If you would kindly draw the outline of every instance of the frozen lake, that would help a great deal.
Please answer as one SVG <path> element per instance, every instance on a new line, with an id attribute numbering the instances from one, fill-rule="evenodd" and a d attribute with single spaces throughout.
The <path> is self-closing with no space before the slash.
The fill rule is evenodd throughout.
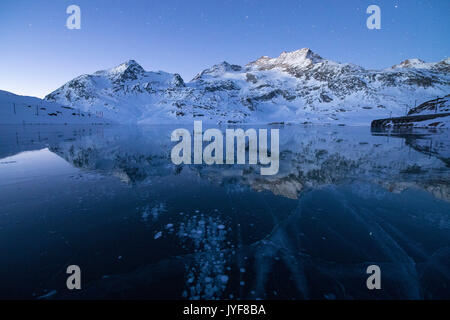
<path id="1" fill-rule="evenodd" d="M 369 127 L 280 126 L 280 171 L 274 176 L 261 176 L 256 165 L 173 165 L 170 159 L 172 126 L 73 126 L 35 125 L 31 126 L 0 126 L 0 298 L 92 299 L 96 298 L 131 299 L 433 299 L 450 299 L 450 131 L 371 132 Z M 82 290 L 71 292 L 66 288 L 67 265 L 79 265 L 82 271 Z M 368 290 L 366 268 L 373 263 L 381 267 L 382 290 Z"/>

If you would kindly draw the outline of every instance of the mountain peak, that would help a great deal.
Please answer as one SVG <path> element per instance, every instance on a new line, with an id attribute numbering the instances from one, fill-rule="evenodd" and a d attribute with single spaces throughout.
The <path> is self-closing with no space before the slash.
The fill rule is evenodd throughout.
<path id="1" fill-rule="evenodd" d="M 438 63 L 450 65 L 450 57 L 449 57 L 445 59 L 444 59 Z"/>
<path id="2" fill-rule="evenodd" d="M 132 72 L 136 74 L 140 74 L 145 72 L 141 65 L 138 64 L 135 60 L 131 59 L 130 59 L 115 67 L 109 70 L 109 72 L 113 74 L 117 74 L 127 72 Z"/>
<path id="3" fill-rule="evenodd" d="M 392 66 L 392 69 L 405 68 L 421 68 L 425 67 L 426 63 L 426 62 L 420 59 L 416 58 L 410 58 L 412 59 L 407 59 L 403 61 L 399 64 Z"/>
<path id="4" fill-rule="evenodd" d="M 263 56 L 255 61 L 250 63 L 248 66 L 252 67 L 256 67 L 262 69 L 271 69 L 277 67 L 285 67 L 304 68 L 316 63 L 323 61 L 323 58 L 318 55 L 308 48 L 304 48 L 289 52 L 284 51 L 276 58 L 271 58 L 267 56 Z"/>
<path id="5" fill-rule="evenodd" d="M 319 55 L 315 54 L 310 48 L 304 48 L 289 52 L 283 51 L 278 58 L 291 58 L 316 59 L 322 59 Z"/>
<path id="6" fill-rule="evenodd" d="M 241 66 L 233 64 L 228 63 L 227 61 L 223 61 L 223 62 L 217 65 L 215 65 L 215 67 L 219 67 L 224 69 L 224 71 L 229 72 L 235 71 L 239 71 L 243 68 Z"/>
<path id="7" fill-rule="evenodd" d="M 242 67 L 238 65 L 228 63 L 228 62 L 224 61 L 220 63 L 215 65 L 214 65 L 210 68 L 204 70 L 196 75 L 192 80 L 193 81 L 197 80 L 201 78 L 206 75 L 214 77 L 217 77 L 222 75 L 227 72 L 237 72 L 242 70 Z"/>

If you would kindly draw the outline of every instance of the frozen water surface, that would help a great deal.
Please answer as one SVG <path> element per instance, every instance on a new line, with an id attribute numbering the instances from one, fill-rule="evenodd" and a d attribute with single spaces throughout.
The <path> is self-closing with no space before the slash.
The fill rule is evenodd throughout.
<path id="1" fill-rule="evenodd" d="M 242 165 L 173 165 L 170 159 L 170 134 L 176 127 L 164 126 L 120 127 L 110 126 L 0 126 L 0 298 L 53 299 L 135 298 L 150 299 L 424 299 L 450 298 L 450 137 L 449 131 L 372 132 L 367 127 L 294 126 L 280 127 L 280 169 L 276 176 L 261 176 L 258 166 Z M 70 292 L 65 287 L 67 265 L 80 265 L 82 272 L 82 291 Z M 382 291 L 369 291 L 366 287 L 366 267 L 372 264 L 378 264 L 382 271 Z"/>

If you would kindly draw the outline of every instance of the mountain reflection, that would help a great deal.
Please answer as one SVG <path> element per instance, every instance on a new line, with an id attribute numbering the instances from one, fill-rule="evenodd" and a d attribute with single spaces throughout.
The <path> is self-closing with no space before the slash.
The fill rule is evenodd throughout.
<path id="1" fill-rule="evenodd" d="M 76 167 L 118 177 L 123 182 L 133 185 L 149 182 L 157 176 L 179 175 L 182 171 L 192 176 L 197 176 L 220 185 L 247 186 L 256 191 L 269 191 L 276 195 L 298 200 L 303 191 L 330 185 L 335 185 L 354 181 L 376 183 L 393 192 L 399 192 L 407 188 L 419 188 L 432 193 L 435 197 L 448 201 L 450 180 L 450 141 L 449 134 L 446 130 L 438 132 L 420 131 L 408 132 L 369 132 L 367 128 L 327 127 L 308 127 L 286 126 L 280 128 L 280 172 L 273 176 L 260 176 L 258 165 L 173 165 L 170 160 L 170 151 L 174 143 L 170 143 L 170 134 L 175 127 L 165 126 L 154 126 L 150 127 L 110 127 L 87 130 L 77 130 L 61 136 L 59 140 L 49 142 L 42 131 L 29 137 L 30 141 L 44 140 L 49 149 Z"/>

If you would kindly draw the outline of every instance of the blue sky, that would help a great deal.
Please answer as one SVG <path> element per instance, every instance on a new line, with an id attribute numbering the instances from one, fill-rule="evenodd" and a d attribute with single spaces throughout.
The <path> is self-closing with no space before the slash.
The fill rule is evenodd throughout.
<path id="1" fill-rule="evenodd" d="M 222 61 L 243 65 L 263 55 L 277 56 L 282 52 L 308 47 L 325 58 L 342 62 L 352 62 L 367 68 L 385 68 L 408 58 L 418 57 L 426 61 L 439 61 L 449 56 L 450 0 L 405 0 L 401 1 L 327 0 L 302 1 L 298 0 L 157 0 L 138 1 L 100 0 L 56 0 L 50 1 L 0 0 L 0 89 L 20 94 L 42 97 L 76 76 L 112 67 L 130 59 L 135 59 L 147 70 L 161 70 L 180 73 L 187 82 L 198 72 L 212 65 Z M 81 30 L 70 30 L 66 28 L 66 9 L 71 3 L 81 7 Z M 366 9 L 371 3 L 381 7 L 381 30 L 369 30 L 366 26 Z"/>

